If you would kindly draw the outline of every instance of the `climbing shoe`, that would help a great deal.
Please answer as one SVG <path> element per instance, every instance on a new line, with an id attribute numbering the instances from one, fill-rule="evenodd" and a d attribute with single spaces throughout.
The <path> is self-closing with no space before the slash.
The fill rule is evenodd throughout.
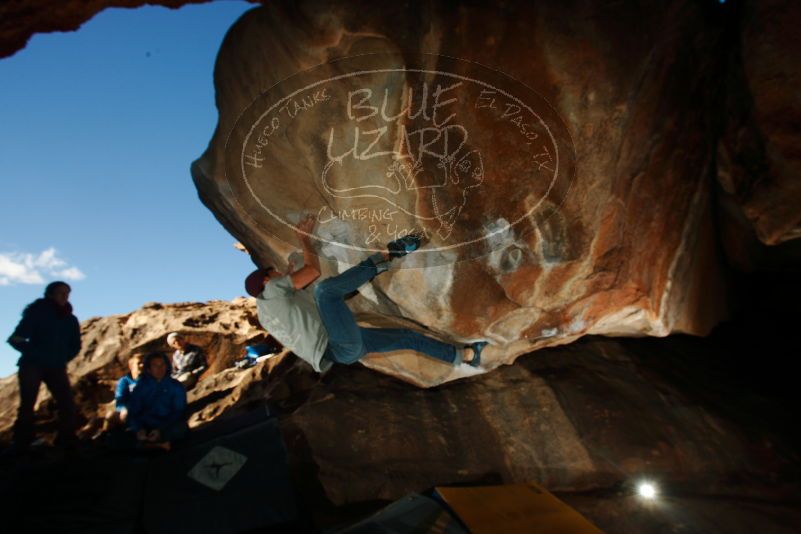
<path id="1" fill-rule="evenodd" d="M 420 247 L 422 240 L 421 236 L 418 234 L 410 234 L 397 239 L 387 244 L 387 248 L 391 259 L 402 257 L 416 250 Z"/>
<path id="2" fill-rule="evenodd" d="M 489 343 L 485 341 L 480 341 L 472 343 L 467 346 L 473 349 L 473 358 L 468 364 L 474 367 L 479 367 L 481 363 L 481 353 L 483 349 Z"/>

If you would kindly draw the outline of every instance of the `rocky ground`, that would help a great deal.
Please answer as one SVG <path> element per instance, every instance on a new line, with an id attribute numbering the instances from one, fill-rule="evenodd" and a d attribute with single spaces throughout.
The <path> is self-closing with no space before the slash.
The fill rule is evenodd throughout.
<path id="1" fill-rule="evenodd" d="M 663 339 L 586 337 L 572 344 L 538 351 L 488 373 L 425 389 L 359 365 L 336 367 L 321 377 L 288 351 L 244 371 L 230 368 L 245 343 L 262 335 L 249 321 L 254 310 L 252 299 L 239 301 L 147 306 L 130 314 L 90 320 L 84 323 L 85 348 L 70 368 L 84 417 L 89 420 L 109 409 L 113 383 L 130 351 L 163 349 L 167 333 L 177 328 L 207 348 L 212 366 L 190 395 L 191 427 L 198 428 L 210 421 L 268 406 L 278 415 L 295 482 L 319 525 L 337 523 L 413 492 L 440 485 L 537 481 L 610 532 L 671 531 L 748 532 L 744 525 L 760 525 L 763 532 L 788 532 L 801 527 L 801 516 L 794 511 L 799 487 L 798 433 L 793 431 L 794 407 L 784 404 L 783 390 L 760 385 L 764 373 L 744 374 L 743 343 L 735 325 L 721 325 L 709 339 L 677 334 Z M 643 508 L 630 485 L 644 475 L 659 482 L 666 497 L 658 507 Z M 7 437 L 17 393 L 12 376 L 0 385 L 3 411 L 0 426 Z M 45 394 L 37 407 L 41 430 L 46 434 L 52 427 L 53 404 Z"/>

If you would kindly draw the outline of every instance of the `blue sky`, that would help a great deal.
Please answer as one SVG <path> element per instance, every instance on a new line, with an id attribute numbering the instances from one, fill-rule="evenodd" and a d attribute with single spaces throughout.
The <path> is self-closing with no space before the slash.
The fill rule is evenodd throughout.
<path id="1" fill-rule="evenodd" d="M 131 311 L 150 301 L 170 302 L 230 299 L 243 294 L 242 278 L 253 267 L 247 256 L 233 248 L 234 240 L 199 201 L 188 167 L 205 150 L 217 122 L 212 75 L 215 56 L 228 27 L 254 5 L 233 0 L 173 9 L 148 6 L 136 9 L 106 9 L 75 32 L 34 35 L 24 50 L 0 61 L 0 330 L 2 341 L 10 335 L 25 305 L 40 296 L 47 281 L 66 278 L 73 286 L 72 302 L 79 319 Z M 0 344 L 0 377 L 15 373 L 18 353 L 5 343 Z"/>

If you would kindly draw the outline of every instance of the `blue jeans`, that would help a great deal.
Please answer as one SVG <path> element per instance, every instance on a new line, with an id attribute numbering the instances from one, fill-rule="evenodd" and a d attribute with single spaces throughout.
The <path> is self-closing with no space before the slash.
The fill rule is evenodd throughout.
<path id="1" fill-rule="evenodd" d="M 356 362 L 367 353 L 376 353 L 403 350 L 411 350 L 454 365 L 461 362 L 461 352 L 454 346 L 423 335 L 412 330 L 399 328 L 363 328 L 358 325 L 351 311 L 345 302 L 345 297 L 378 274 L 375 259 L 368 259 L 336 276 L 323 280 L 315 287 L 314 295 L 322 321 L 330 338 L 323 358 L 331 361 L 348 365 Z"/>

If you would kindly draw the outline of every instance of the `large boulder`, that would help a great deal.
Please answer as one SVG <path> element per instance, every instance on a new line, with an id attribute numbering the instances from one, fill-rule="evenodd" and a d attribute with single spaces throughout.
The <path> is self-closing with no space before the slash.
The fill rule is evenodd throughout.
<path id="1" fill-rule="evenodd" d="M 742 3 L 739 27 L 731 29 L 738 32 L 728 53 L 725 129 L 719 143 L 719 180 L 725 205 L 734 220 L 745 220 L 745 229 L 751 229 L 762 243 L 773 245 L 801 238 L 801 154 L 798 149 L 801 144 L 801 134 L 797 126 L 801 117 L 801 36 L 796 30 L 801 18 L 801 5 L 795 2 L 770 0 Z"/>
<path id="2" fill-rule="evenodd" d="M 716 118 L 721 112 L 724 17 L 712 7 L 686 1 L 662 6 L 602 5 L 594 2 L 437 5 L 327 2 L 273 2 L 246 13 L 229 31 L 218 55 L 214 76 L 220 120 L 206 152 L 191 167 L 202 200 L 260 263 L 286 268 L 290 252 L 297 246 L 290 226 L 305 212 L 318 216 L 314 237 L 326 277 L 339 272 L 406 229 L 425 233 L 426 246 L 374 281 L 351 303 L 368 325 L 378 321 L 415 324 L 428 333 L 455 342 L 487 338 L 498 348 L 487 361 L 487 370 L 533 350 L 570 342 L 586 334 L 663 336 L 675 331 L 703 335 L 728 314 L 727 281 L 721 270 L 711 200 L 715 176 Z M 367 360 L 367 365 L 427 387 L 465 375 L 408 354 Z"/>
<path id="3" fill-rule="evenodd" d="M 363 254 L 367 237 L 373 247 L 415 222 L 432 238 L 419 260 L 407 260 L 402 267 L 429 266 L 426 270 L 403 268 L 372 283 L 353 304 L 369 324 L 382 315 L 454 341 L 487 337 L 499 346 L 489 368 L 537 348 L 569 342 L 584 334 L 663 335 L 671 331 L 703 334 L 728 313 L 731 304 L 719 251 L 739 270 L 777 270 L 801 264 L 797 139 L 799 41 L 794 29 L 801 16 L 797 5 L 783 0 L 716 3 L 676 2 L 666 5 L 572 3 L 429 3 L 424 6 L 312 1 L 272 2 L 245 15 L 232 29 L 220 52 L 215 77 L 221 119 L 207 151 L 192 167 L 200 195 L 224 226 L 250 249 L 256 261 L 285 265 L 294 244 L 287 226 L 300 211 L 316 211 L 326 232 L 314 232 L 327 275 L 337 272 Z M 470 143 L 452 159 L 422 158 L 414 175 L 391 157 L 326 168 L 328 131 L 343 155 L 359 121 L 362 133 L 381 125 L 364 117 L 388 90 L 388 111 L 399 110 L 408 89 L 420 96 L 427 80 L 431 100 L 438 83 L 458 76 L 473 80 L 455 89 L 441 82 L 439 127 L 444 127 L 429 152 L 440 152 L 449 115 L 470 134 Z M 236 162 L 224 148 L 229 139 L 242 143 L 263 109 L 299 82 L 326 79 L 333 72 L 349 74 L 325 91 L 307 93 L 281 112 L 295 115 L 291 129 L 279 129 L 286 149 L 252 183 L 254 191 L 243 191 L 242 180 L 224 166 Z M 87 2 L 38 0 L 0 4 L 0 58 L 16 52 L 36 32 L 73 30 L 105 7 L 143 5 L 137 0 Z M 424 364 L 409 354 L 367 364 L 422 385 L 434 385 L 463 375 Z M 425 118 L 407 116 L 368 152 L 398 147 L 402 122 L 406 132 L 421 129 L 436 137 Z M 557 155 L 553 150 L 528 153 L 510 135 L 512 125 L 524 136 L 536 133 L 548 149 L 560 149 L 558 163 L 545 169 L 540 154 Z M 357 101 L 351 118 L 343 106 L 323 114 L 347 90 L 372 90 L 373 100 Z M 344 192 L 388 184 L 405 189 L 367 201 Z M 532 108 L 528 114 L 495 98 L 494 87 Z M 491 86 L 470 112 L 466 103 L 480 81 Z M 351 74 L 376 65 L 390 71 L 359 78 Z M 265 217 L 265 206 L 282 201 L 281 214 Z M 176 7 L 191 1 L 163 0 L 154 3 Z M 548 126 L 548 136 L 540 129 L 525 129 L 524 124 Z M 439 176 L 454 187 L 435 188 Z M 341 59 L 370 53 L 362 61 Z M 410 72 L 416 66 L 435 75 Z"/>
<path id="4" fill-rule="evenodd" d="M 784 269 L 801 261 L 797 237 L 800 216 L 793 122 L 798 110 L 798 42 L 792 30 L 801 15 L 790 2 L 713 3 L 681 2 L 666 6 L 580 2 L 529 5 L 525 3 L 376 6 L 369 3 L 272 2 L 245 15 L 232 29 L 220 52 L 215 78 L 221 119 L 207 151 L 192 167 L 201 197 L 228 230 L 247 245 L 257 263 L 285 264 L 294 244 L 287 227 L 300 211 L 317 211 L 323 232 L 314 232 L 327 276 L 340 271 L 364 252 L 361 241 L 372 235 L 371 247 L 407 227 L 386 222 L 387 212 L 397 210 L 434 238 L 416 264 L 410 259 L 402 267 L 429 266 L 426 270 L 403 268 L 374 282 L 352 303 L 369 324 L 379 317 L 405 321 L 452 341 L 487 337 L 503 348 L 490 359 L 490 367 L 537 348 L 569 342 L 584 334 L 663 335 L 669 332 L 705 333 L 729 313 L 728 277 L 721 270 L 719 248 L 739 270 Z M 444 171 L 454 187 L 408 191 L 409 170 L 379 158 L 323 176 L 326 123 L 340 149 L 353 134 L 339 109 L 331 124 L 319 121 L 328 96 L 356 87 L 341 80 L 327 93 L 309 93 L 283 112 L 297 115 L 277 164 L 253 181 L 255 197 L 227 172 L 225 146 L 232 132 L 240 142 L 247 132 L 238 129 L 295 82 L 323 79 L 338 67 L 351 74 L 367 64 L 395 69 L 393 75 L 352 78 L 379 100 L 386 88 L 390 112 L 405 100 L 402 89 L 422 89 L 421 80 L 408 72 L 415 64 L 441 73 L 429 78 L 430 100 L 438 80 L 460 75 L 506 91 L 534 109 L 544 126 L 555 126 L 546 148 L 561 148 L 559 181 L 542 174 L 523 184 L 522 155 L 508 134 L 513 120 L 525 123 L 514 107 L 501 107 L 492 121 L 490 97 L 468 114 L 464 87 L 440 93 L 441 103 L 456 95 L 460 102 L 443 105 L 471 135 L 469 148 L 481 155 L 481 175 L 464 174 L 465 161 L 476 168 L 475 156 L 444 162 L 424 158 L 412 183 L 427 185 Z M 43 1 L 6 3 L 0 7 L 0 56 L 13 54 L 35 32 L 73 30 L 104 7 L 142 5 L 133 0 L 84 3 Z M 464 375 L 437 370 L 410 355 L 396 355 L 383 370 L 425 386 Z M 406 187 L 396 198 L 356 199 L 341 195 L 345 189 L 380 185 L 377 170 L 388 171 L 387 182 Z M 394 128 L 371 152 L 398 145 L 400 128 Z M 278 218 L 264 216 L 266 201 L 287 200 Z M 332 61 L 367 53 L 378 54 L 358 65 Z M 354 108 L 363 116 L 372 104 L 368 99 Z M 427 126 L 409 118 L 407 131 Z M 176 7 L 187 2 L 166 0 L 157 3 Z M 473 240 L 472 246 L 444 247 Z"/>

